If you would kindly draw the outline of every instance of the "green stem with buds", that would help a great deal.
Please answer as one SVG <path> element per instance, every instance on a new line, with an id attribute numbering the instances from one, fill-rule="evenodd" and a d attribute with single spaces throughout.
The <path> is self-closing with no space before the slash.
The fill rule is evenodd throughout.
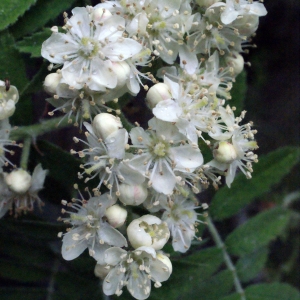
<path id="1" fill-rule="evenodd" d="M 209 231 L 212 236 L 212 237 L 218 248 L 222 250 L 224 260 L 227 267 L 232 273 L 235 287 L 236 291 L 240 296 L 242 300 L 246 300 L 245 293 L 238 277 L 236 269 L 229 255 L 226 250 L 226 247 L 221 238 L 217 230 L 210 217 L 207 216 L 206 220 L 208 228 Z"/>

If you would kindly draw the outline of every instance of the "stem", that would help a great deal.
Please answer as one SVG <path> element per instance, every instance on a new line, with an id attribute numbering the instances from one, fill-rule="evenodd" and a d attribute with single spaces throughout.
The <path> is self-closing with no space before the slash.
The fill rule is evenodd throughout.
<path id="1" fill-rule="evenodd" d="M 241 296 L 241 300 L 246 300 L 245 293 L 243 289 L 240 281 L 237 275 L 236 269 L 229 255 L 226 250 L 226 247 L 221 238 L 217 230 L 210 217 L 207 216 L 206 221 L 211 235 L 218 248 L 220 248 L 222 251 L 225 263 L 227 267 L 232 273 L 233 278 L 236 291 Z"/>
<path id="2" fill-rule="evenodd" d="M 27 166 L 30 152 L 31 140 L 32 140 L 31 137 L 26 137 L 28 138 L 25 138 L 23 145 L 21 157 L 20 165 L 23 170 L 27 170 Z"/>
<path id="3" fill-rule="evenodd" d="M 68 119 L 66 117 L 63 121 L 61 117 L 56 118 L 52 118 L 41 123 L 32 125 L 19 127 L 10 131 L 10 139 L 13 140 L 20 140 L 25 139 L 29 137 L 31 138 L 35 138 L 38 136 L 43 134 L 54 130 L 58 128 L 62 128 L 64 127 L 71 126 L 72 125 L 68 123 Z"/>

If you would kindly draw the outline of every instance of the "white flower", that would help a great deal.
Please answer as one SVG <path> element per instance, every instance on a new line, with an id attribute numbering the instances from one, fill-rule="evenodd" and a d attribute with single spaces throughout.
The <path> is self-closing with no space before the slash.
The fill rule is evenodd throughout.
<path id="1" fill-rule="evenodd" d="M 0 120 L 3 120 L 13 115 L 13 114 L 15 110 L 15 105 L 18 101 L 19 99 L 19 95 L 18 91 L 16 87 L 11 85 L 6 87 L 5 82 L 4 82 L 0 80 Z"/>
<path id="2" fill-rule="evenodd" d="M 195 227 L 197 219 L 197 214 L 195 211 L 195 202 L 191 201 L 180 195 L 174 195 L 170 200 L 166 202 L 161 204 L 165 211 L 162 216 L 162 220 L 167 223 L 172 237 L 172 243 L 174 251 L 178 251 L 183 253 L 187 251 L 190 247 L 191 243 L 195 236 Z"/>
<path id="3" fill-rule="evenodd" d="M 72 10 L 73 15 L 70 19 L 66 19 L 66 25 L 63 27 L 67 30 L 66 34 L 54 32 L 50 38 L 43 43 L 42 48 L 42 56 L 51 62 L 57 64 L 63 64 L 62 73 L 63 80 L 70 86 L 77 89 L 81 89 L 87 85 L 91 90 L 104 91 L 108 88 L 112 89 L 118 86 L 118 76 L 113 70 L 113 63 L 117 62 L 121 62 L 133 56 L 142 50 L 142 46 L 137 42 L 132 39 L 123 37 L 125 26 L 125 20 L 119 16 L 108 16 L 108 14 L 98 14 L 98 10 L 94 15 L 94 9 L 91 7 L 78 7 Z"/>
<path id="4" fill-rule="evenodd" d="M 126 286 L 130 294 L 135 298 L 140 300 L 149 298 L 151 290 L 151 280 L 155 282 L 154 287 L 160 287 L 162 282 L 168 279 L 172 271 L 172 266 L 170 260 L 165 255 L 158 253 L 151 247 L 141 247 L 133 251 L 128 252 L 120 248 L 113 247 L 105 251 L 105 261 L 110 271 L 103 282 L 103 290 L 104 294 L 109 295 L 117 294 L 119 297 L 122 293 L 122 288 Z"/>
<path id="5" fill-rule="evenodd" d="M 123 182 L 129 184 L 140 184 L 145 180 L 140 174 L 122 161 L 126 158 L 125 153 L 128 137 L 127 131 L 123 128 L 118 129 L 110 134 L 103 140 L 96 133 L 92 125 L 84 121 L 84 125 L 88 131 L 86 134 L 88 142 L 86 142 L 75 137 L 74 140 L 76 143 L 80 141 L 89 147 L 78 152 L 71 150 L 72 155 L 77 153 L 81 157 L 88 157 L 88 161 L 80 167 L 84 169 L 84 172 L 78 174 L 79 178 L 83 178 L 84 173 L 92 177 L 86 177 L 85 182 L 86 182 L 94 178 L 98 175 L 100 180 L 96 188 L 99 189 L 103 184 L 110 190 L 118 195 L 120 194 L 119 189 L 119 184 Z"/>
<path id="6" fill-rule="evenodd" d="M 254 139 L 255 130 L 251 130 L 252 122 L 241 126 L 238 124 L 243 118 L 246 112 L 243 112 L 239 118 L 235 118 L 232 109 L 228 106 L 225 108 L 219 106 L 220 122 L 226 124 L 224 125 L 219 124 L 219 129 L 217 126 L 215 133 L 209 133 L 213 138 L 220 141 L 215 144 L 213 154 L 214 154 L 214 158 L 208 165 L 222 171 L 225 171 L 226 179 L 226 183 L 229 187 L 233 181 L 236 173 L 237 167 L 245 174 L 247 178 L 251 178 L 252 166 L 252 162 L 258 162 L 257 155 L 251 151 L 258 148 L 256 141 Z"/>
<path id="7" fill-rule="evenodd" d="M 226 4 L 222 2 L 220 2 L 213 4 L 210 8 L 218 7 L 222 6 L 221 21 L 225 24 L 229 24 L 236 20 L 238 16 L 251 15 L 261 16 L 265 16 L 267 13 L 267 11 L 264 5 L 264 4 L 259 1 L 247 0 L 226 0 Z"/>
<path id="8" fill-rule="evenodd" d="M 133 147 L 138 148 L 138 154 L 128 161 L 128 165 L 136 170 L 149 179 L 148 185 L 153 187 L 158 192 L 166 194 L 171 194 L 176 184 L 181 179 L 176 177 L 176 171 L 191 171 L 203 164 L 203 158 L 201 153 L 197 146 L 193 146 L 184 143 L 185 137 L 177 131 L 177 127 L 170 123 L 164 122 L 154 118 L 149 121 L 150 130 L 145 131 L 139 127 L 131 129 L 130 135 Z"/>
<path id="9" fill-rule="evenodd" d="M 151 247 L 158 250 L 162 249 L 168 240 L 170 236 L 170 232 L 168 228 L 166 223 L 162 222 L 159 218 L 152 215 L 145 215 L 141 217 L 132 221 L 127 228 L 127 232 L 128 238 L 132 246 L 136 249 L 142 246 Z"/>
<path id="10" fill-rule="evenodd" d="M 45 178 L 48 171 L 42 168 L 41 163 L 35 167 L 35 168 L 31 177 L 28 172 L 20 169 L 14 171 L 9 174 L 6 173 L 0 174 L 0 186 L 2 198 L 0 201 L 0 218 L 10 209 L 14 206 L 15 214 L 17 215 L 24 211 L 32 211 L 34 207 L 34 204 L 36 201 L 40 209 L 43 204 L 42 200 L 39 198 L 38 193 L 43 187 Z"/>
<path id="11" fill-rule="evenodd" d="M 124 236 L 117 230 L 107 222 L 105 214 L 108 207 L 114 204 L 115 200 L 113 199 L 107 193 L 97 197 L 90 197 L 89 201 L 77 199 L 68 204 L 64 199 L 62 203 L 74 209 L 74 211 L 68 211 L 64 209 L 62 211 L 63 214 L 67 213 L 71 216 L 60 218 L 66 223 L 72 225 L 72 228 L 63 236 L 62 253 L 63 258 L 67 260 L 72 260 L 76 258 L 87 248 L 89 249 L 89 254 L 100 264 L 104 264 L 104 251 L 108 249 L 111 246 L 116 246 L 120 247 L 127 246 L 127 242 Z M 62 233 L 59 234 L 61 237 Z"/>

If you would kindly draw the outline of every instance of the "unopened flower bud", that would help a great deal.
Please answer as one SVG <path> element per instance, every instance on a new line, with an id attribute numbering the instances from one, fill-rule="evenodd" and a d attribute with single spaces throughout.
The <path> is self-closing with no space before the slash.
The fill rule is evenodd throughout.
<path id="1" fill-rule="evenodd" d="M 122 203 L 126 205 L 131 205 L 135 206 L 139 205 L 144 202 L 147 197 L 148 193 L 147 188 L 143 185 L 133 185 L 121 184 L 119 187 L 120 194 L 119 198 Z"/>
<path id="2" fill-rule="evenodd" d="M 151 109 L 155 107 L 159 102 L 168 99 L 170 99 L 172 96 L 168 86 L 164 83 L 158 83 L 151 87 L 147 93 L 146 100 L 148 105 Z"/>
<path id="3" fill-rule="evenodd" d="M 233 145 L 230 143 L 226 141 L 225 141 L 218 142 L 213 151 L 213 155 L 216 160 L 221 163 L 231 164 L 237 157 L 237 153 Z"/>
<path id="4" fill-rule="evenodd" d="M 243 56 L 238 53 L 239 52 L 233 51 L 232 50 L 231 55 L 228 55 L 225 59 L 226 62 L 229 67 L 233 68 L 234 76 L 236 76 L 242 72 L 244 68 L 244 61 Z"/>
<path id="5" fill-rule="evenodd" d="M 111 68 L 116 75 L 117 79 L 117 84 L 116 88 L 118 88 L 122 87 L 126 84 L 126 80 L 128 79 L 130 72 L 130 68 L 127 62 L 123 61 L 119 61 L 121 62 L 112 62 Z"/>
<path id="6" fill-rule="evenodd" d="M 13 171 L 5 176 L 5 181 L 10 190 L 18 194 L 22 194 L 26 193 L 29 189 L 31 185 L 31 176 L 27 171 L 20 169 Z"/>
<path id="7" fill-rule="evenodd" d="M 160 252 L 157 252 L 156 258 L 161 261 L 168 267 L 170 275 L 172 272 L 172 264 L 170 260 L 167 256 Z"/>
<path id="8" fill-rule="evenodd" d="M 60 82 L 62 77 L 61 73 L 59 73 L 55 72 L 57 73 L 52 73 L 47 75 L 44 82 L 44 88 L 46 92 L 52 95 L 56 94 L 57 92 L 57 87 Z"/>
<path id="9" fill-rule="evenodd" d="M 93 129 L 97 137 L 101 138 L 104 140 L 111 134 L 123 127 L 121 122 L 120 119 L 108 113 L 101 113 L 97 115 L 96 115 L 92 123 Z"/>
<path id="10" fill-rule="evenodd" d="M 109 272 L 111 270 L 105 266 L 107 265 L 104 265 L 96 264 L 94 271 L 95 276 L 98 277 L 103 280 Z"/>
<path id="11" fill-rule="evenodd" d="M 120 227 L 125 223 L 127 216 L 127 210 L 123 208 L 116 204 L 117 205 L 113 205 L 106 209 L 106 213 L 105 214 L 110 225 L 111 225 L 115 228 L 119 228 Z"/>
<path id="12" fill-rule="evenodd" d="M 166 223 L 161 221 L 160 219 L 155 216 L 151 215 L 145 215 L 131 222 L 127 228 L 127 232 L 128 238 L 132 246 L 136 249 L 142 246 L 152 247 L 156 250 L 162 249 L 168 240 L 170 236 L 170 232 Z"/>
<path id="13" fill-rule="evenodd" d="M 112 15 L 110 11 L 104 8 L 99 7 L 94 9 L 92 15 L 92 19 L 96 22 L 100 22 L 98 23 L 102 22 L 108 18 Z"/>

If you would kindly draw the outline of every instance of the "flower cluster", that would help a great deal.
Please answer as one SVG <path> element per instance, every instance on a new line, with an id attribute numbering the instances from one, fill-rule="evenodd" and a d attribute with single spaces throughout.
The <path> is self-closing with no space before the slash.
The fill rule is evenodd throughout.
<path id="1" fill-rule="evenodd" d="M 64 200 L 61 220 L 70 225 L 66 233 L 58 235 L 63 237 L 62 254 L 66 260 L 76 259 L 87 247 L 96 262 L 95 274 L 103 280 L 103 290 L 106 295 L 120 295 L 125 286 L 135 299 L 146 299 L 150 294 L 152 280 L 156 288 L 172 274 L 172 263 L 162 249 L 170 238 L 174 250 L 184 253 L 191 247 L 193 239 L 197 238 L 197 226 L 200 221 L 198 209 L 205 210 L 207 205 L 198 203 L 194 194 L 198 194 L 210 184 L 217 188 L 223 176 L 229 188 L 238 169 L 251 179 L 252 163 L 257 162 L 257 155 L 253 153 L 257 146 L 252 122 L 241 124 L 245 115 L 244 111 L 239 115 L 235 114 L 236 107 L 230 107 L 231 89 L 237 76 L 244 70 L 244 60 L 242 54 L 251 44 L 251 37 L 257 29 L 260 16 L 267 14 L 264 5 L 258 1 L 248 0 L 199 0 L 195 1 L 179 0 L 116 0 L 102 2 L 94 7 L 78 7 L 72 10 L 71 18 L 64 12 L 65 23 L 61 33 L 57 26 L 52 28 L 52 36 L 42 44 L 42 54 L 51 64 L 49 69 L 58 69 L 46 77 L 44 84 L 45 89 L 52 97 L 46 100 L 55 107 L 50 116 L 57 110 L 64 112 L 68 119 L 85 131 L 85 138 L 73 137 L 76 146 L 70 152 L 83 160 L 77 176 L 91 187 L 94 194 L 86 201 L 80 193 L 80 199 Z M 118 98 L 128 93 L 136 96 L 141 86 L 147 91 L 146 103 L 154 115 L 148 122 L 148 128 L 142 128 L 138 123 L 134 128 L 122 122 Z M 161 67 L 154 76 L 150 73 L 154 61 L 160 61 Z M 204 157 L 202 153 L 205 146 L 211 150 L 211 157 Z M 135 206 L 140 206 L 139 215 L 135 214 Z M 129 214 L 126 226 L 127 210 L 134 212 Z"/>
<path id="2" fill-rule="evenodd" d="M 0 218 L 4 216 L 7 211 L 14 212 L 15 216 L 16 216 L 23 212 L 32 211 L 34 207 L 34 203 L 36 202 L 40 208 L 43 204 L 37 193 L 42 189 L 47 171 L 42 169 L 40 164 L 35 167 L 32 176 L 25 170 L 21 168 L 17 169 L 15 165 L 6 157 L 6 152 L 13 156 L 14 152 L 10 147 L 22 147 L 23 145 L 9 139 L 10 133 L 12 129 L 8 119 L 15 113 L 15 105 L 19 99 L 19 94 L 17 88 L 11 84 L 7 78 L 4 82 L 0 80 L 0 191 L 1 195 L 0 200 Z M 10 167 L 14 169 L 9 173 L 4 171 L 3 167 Z"/>

